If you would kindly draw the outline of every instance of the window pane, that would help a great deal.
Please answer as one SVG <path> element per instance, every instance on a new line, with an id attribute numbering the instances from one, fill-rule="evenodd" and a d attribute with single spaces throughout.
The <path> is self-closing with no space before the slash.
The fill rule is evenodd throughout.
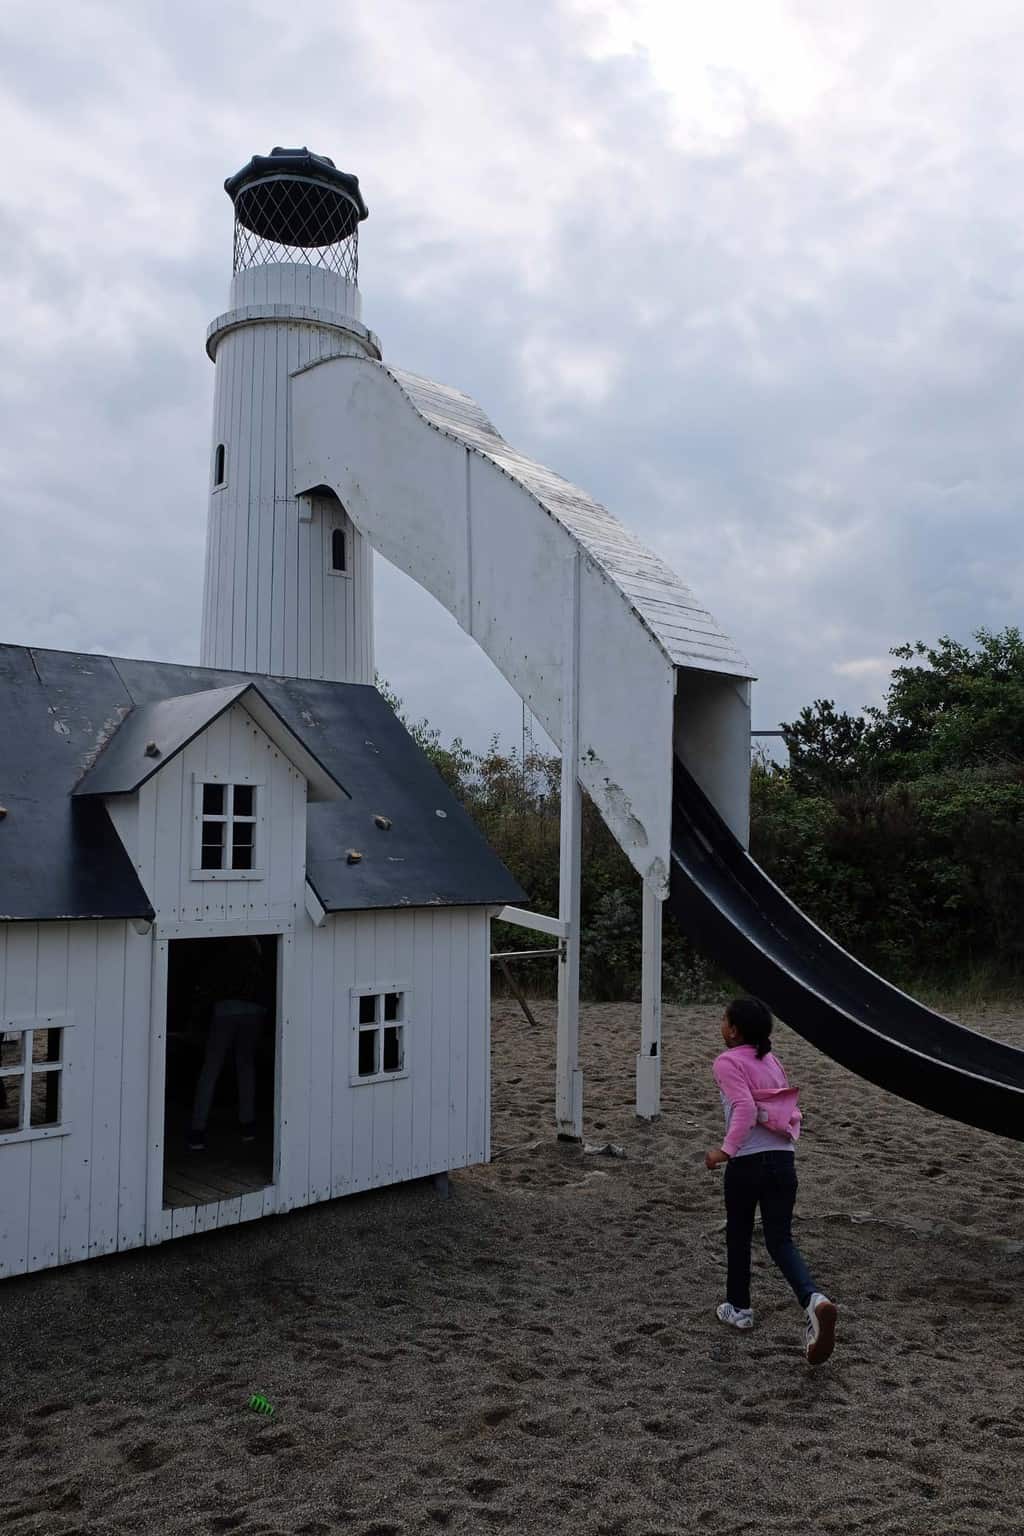
<path id="1" fill-rule="evenodd" d="M 346 548 L 345 533 L 343 529 L 335 529 L 332 534 L 331 553 L 331 569 L 336 572 L 344 572 L 346 568 Z"/>
<path id="2" fill-rule="evenodd" d="M 214 870 L 223 868 L 223 854 L 224 824 L 206 824 L 204 827 L 201 857 L 201 867 L 205 870 L 210 869 Z"/>
<path id="3" fill-rule="evenodd" d="M 0 1134 L 18 1130 L 20 1126 L 20 1113 L 23 1078 L 19 1076 L 0 1078 Z"/>
<path id="4" fill-rule="evenodd" d="M 247 817 L 254 815 L 254 785 L 235 785 L 233 791 L 233 810 L 235 816 Z"/>
<path id="5" fill-rule="evenodd" d="M 403 1070 L 404 1064 L 404 1029 L 400 1026 L 385 1028 L 383 1044 L 383 1071 L 388 1072 L 397 1072 Z"/>
<path id="6" fill-rule="evenodd" d="M 20 1031 L 0 1033 L 0 1068 L 9 1068 L 23 1065 L 23 1037 Z"/>
<path id="7" fill-rule="evenodd" d="M 60 1119 L 60 1106 L 62 1071 L 33 1073 L 30 1118 L 31 1127 L 51 1126 L 58 1124 Z"/>
<path id="8" fill-rule="evenodd" d="M 384 1019 L 389 1022 L 393 1022 L 402 1019 L 402 994 L 393 992 L 384 994 Z"/>
<path id="9" fill-rule="evenodd" d="M 58 1062 L 61 1058 L 61 1028 L 46 1028 L 33 1030 L 32 1059 L 34 1063 Z"/>
<path id="10" fill-rule="evenodd" d="M 375 1022 L 376 1018 L 375 1004 L 377 1000 L 375 995 L 371 994 L 359 997 L 359 1024 L 369 1024 Z"/>
<path id="11" fill-rule="evenodd" d="M 224 815 L 225 788 L 224 784 L 214 784 L 208 783 L 203 785 L 203 815 Z"/>
<path id="12" fill-rule="evenodd" d="M 375 1029 L 365 1029 L 359 1031 L 358 1056 L 358 1076 L 365 1076 L 375 1075 L 379 1069 L 377 1063 L 379 1032 Z"/>
<path id="13" fill-rule="evenodd" d="M 255 823 L 234 823 L 232 838 L 232 867 L 236 869 L 252 869 L 254 862 L 253 856 L 254 846 Z"/>
<path id="14" fill-rule="evenodd" d="M 216 449 L 215 456 L 214 479 L 214 484 L 219 485 L 223 484 L 225 479 L 225 469 L 226 453 L 224 444 L 219 444 Z"/>

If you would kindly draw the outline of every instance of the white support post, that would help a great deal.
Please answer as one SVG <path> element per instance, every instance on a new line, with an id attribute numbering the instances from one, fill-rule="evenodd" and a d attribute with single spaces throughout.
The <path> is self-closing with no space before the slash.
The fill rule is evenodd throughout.
<path id="1" fill-rule="evenodd" d="M 169 967 L 169 940 L 163 938 L 154 944 L 151 984 L 148 1081 L 146 1177 L 146 1245 L 160 1244 L 163 1234 L 163 1202 L 165 1147 L 165 1097 L 167 1042 L 167 1002 Z"/>
<path id="2" fill-rule="evenodd" d="M 649 1119 L 660 1115 L 662 983 L 662 904 L 645 883 L 643 889 L 641 1047 L 636 1059 L 636 1115 Z"/>
<path id="3" fill-rule="evenodd" d="M 559 970 L 556 1063 L 556 1121 L 558 1137 L 582 1140 L 582 1073 L 579 1066 L 580 906 L 582 807 L 582 792 L 578 778 L 579 734 L 580 571 L 578 554 L 574 554 L 566 564 L 566 603 L 562 679 L 562 754 L 560 843 L 559 920 L 564 926 L 565 939 Z"/>

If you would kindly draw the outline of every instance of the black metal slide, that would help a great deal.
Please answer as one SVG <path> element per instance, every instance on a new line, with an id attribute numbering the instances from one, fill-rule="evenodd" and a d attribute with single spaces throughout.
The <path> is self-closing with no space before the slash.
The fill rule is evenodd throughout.
<path id="1" fill-rule="evenodd" d="M 803 914 L 761 870 L 724 823 L 678 758 L 675 765 L 670 909 L 686 935 L 749 992 L 763 999 L 777 1017 L 831 1058 L 888 1091 L 951 1118 L 1009 1138 L 1024 1140 L 1024 1052 L 960 1026 L 914 1000 L 855 960 Z"/>

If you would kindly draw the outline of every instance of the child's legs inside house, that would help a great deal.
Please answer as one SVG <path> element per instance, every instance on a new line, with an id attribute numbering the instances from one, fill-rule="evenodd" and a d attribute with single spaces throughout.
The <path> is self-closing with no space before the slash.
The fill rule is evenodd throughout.
<path id="1" fill-rule="evenodd" d="M 192 1132 L 200 1134 L 206 1130 L 215 1089 L 222 1068 L 235 1036 L 237 1020 L 235 1016 L 222 1014 L 216 1008 L 209 1026 L 203 1063 L 197 1083 L 192 1116 Z"/>
<path id="2" fill-rule="evenodd" d="M 239 1101 L 239 1121 L 244 1126 L 252 1125 L 256 1118 L 255 1101 L 255 1057 L 263 1016 L 262 1011 L 256 1010 L 251 1013 L 239 1016 L 236 1020 L 235 1051 Z"/>
<path id="3" fill-rule="evenodd" d="M 791 1224 L 798 1185 L 793 1154 L 785 1152 L 763 1154 L 764 1165 L 759 1197 L 765 1245 L 770 1256 L 788 1282 L 801 1305 L 806 1306 L 812 1294 L 817 1288 L 805 1262 L 792 1237 Z"/>
<path id="4" fill-rule="evenodd" d="M 740 1157 L 730 1161 L 726 1167 L 724 1179 L 724 1191 L 726 1210 L 726 1232 L 728 1265 L 726 1298 L 737 1310 L 751 1307 L 750 1290 L 751 1244 L 760 1183 L 754 1157 Z"/>

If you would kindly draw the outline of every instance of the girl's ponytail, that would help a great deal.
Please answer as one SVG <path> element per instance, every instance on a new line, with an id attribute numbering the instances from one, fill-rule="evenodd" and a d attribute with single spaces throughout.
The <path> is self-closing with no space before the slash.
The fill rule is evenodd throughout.
<path id="1" fill-rule="evenodd" d="M 748 997 L 735 999 L 727 1004 L 725 1011 L 728 1021 L 740 1034 L 744 1043 L 754 1047 L 759 1060 L 764 1058 L 771 1050 L 771 1035 L 773 1023 L 771 1012 L 760 1000 Z"/>

